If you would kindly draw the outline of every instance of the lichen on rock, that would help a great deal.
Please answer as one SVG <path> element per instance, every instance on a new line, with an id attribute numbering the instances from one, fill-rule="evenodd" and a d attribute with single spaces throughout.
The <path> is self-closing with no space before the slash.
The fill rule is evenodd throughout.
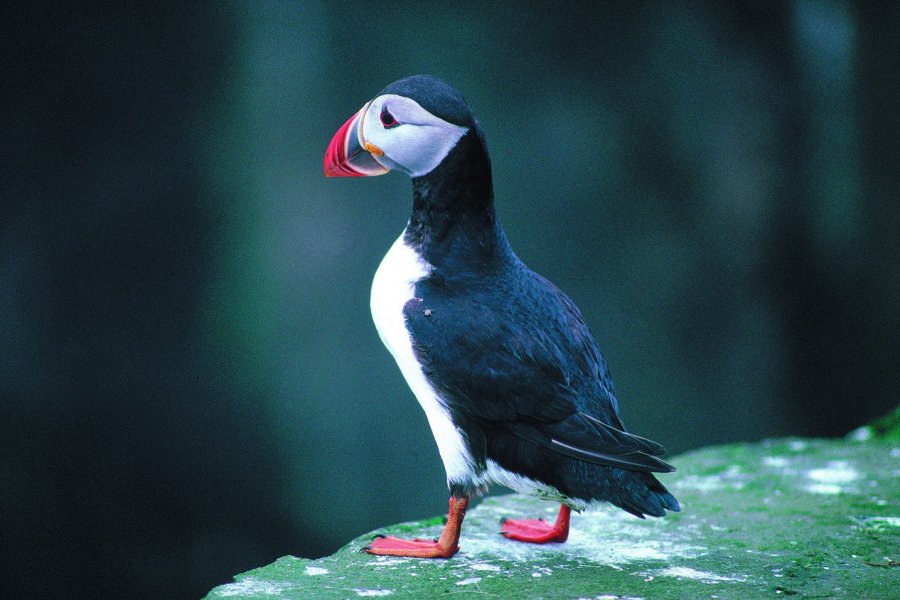
<path id="1" fill-rule="evenodd" d="M 660 519 L 639 520 L 613 508 L 574 515 L 569 541 L 564 544 L 530 545 L 507 540 L 499 535 L 499 519 L 542 516 L 553 520 L 558 506 L 528 497 L 509 495 L 488 498 L 469 511 L 463 530 L 460 553 L 448 561 L 369 556 L 359 551 L 375 533 L 403 534 L 413 530 L 418 537 L 436 537 L 442 528 L 439 520 L 400 524 L 358 538 L 331 556 L 315 560 L 287 557 L 235 578 L 235 582 L 214 588 L 207 598 L 282 598 L 431 597 L 447 593 L 470 593 L 499 598 L 740 598 L 795 594 L 824 597 L 892 597 L 900 587 L 900 503 L 900 446 L 893 436 L 870 435 L 865 439 L 830 440 L 788 439 L 715 447 L 694 451 L 673 459 L 680 470 L 664 479 L 683 505 L 683 512 Z"/>

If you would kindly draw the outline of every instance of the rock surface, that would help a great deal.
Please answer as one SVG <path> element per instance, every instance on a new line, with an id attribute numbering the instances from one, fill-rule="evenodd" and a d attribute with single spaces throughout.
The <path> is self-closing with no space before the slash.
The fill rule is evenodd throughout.
<path id="1" fill-rule="evenodd" d="M 683 512 L 663 519 L 640 520 L 615 509 L 574 514 L 568 543 L 539 546 L 505 540 L 498 534 L 501 517 L 554 519 L 558 506 L 519 495 L 492 497 L 470 510 L 463 527 L 460 553 L 450 560 L 424 560 L 371 556 L 359 551 L 376 532 L 409 537 L 437 537 L 442 527 L 442 518 L 391 526 L 356 539 L 332 556 L 310 561 L 286 556 L 269 565 L 237 576 L 235 582 L 212 589 L 208 599 L 339 598 L 379 597 L 426 598 L 454 594 L 502 598 L 754 598 L 788 596 L 826 598 L 900 598 L 900 440 L 876 430 L 863 428 L 846 440 L 788 439 L 702 449 L 671 459 L 680 471 L 661 478 L 682 503 Z"/>

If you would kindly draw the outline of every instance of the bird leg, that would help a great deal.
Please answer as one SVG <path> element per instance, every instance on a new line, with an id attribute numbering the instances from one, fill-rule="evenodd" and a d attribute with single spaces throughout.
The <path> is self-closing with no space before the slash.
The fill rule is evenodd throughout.
<path id="1" fill-rule="evenodd" d="M 443 531 L 437 540 L 425 540 L 419 539 L 405 540 L 390 536 L 376 536 L 369 545 L 362 549 L 366 552 L 371 554 L 423 558 L 451 558 L 459 549 L 458 545 L 461 528 L 468 504 L 468 496 L 450 496 L 448 518 Z"/>
<path id="2" fill-rule="evenodd" d="M 552 526 L 541 519 L 514 520 L 508 519 L 503 519 L 501 534 L 510 539 L 525 542 L 541 544 L 551 542 L 565 542 L 568 536 L 571 508 L 562 504 L 556 522 Z"/>

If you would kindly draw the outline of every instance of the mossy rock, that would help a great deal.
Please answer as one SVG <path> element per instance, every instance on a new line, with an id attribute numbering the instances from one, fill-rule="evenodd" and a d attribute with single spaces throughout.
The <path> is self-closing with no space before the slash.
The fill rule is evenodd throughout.
<path id="1" fill-rule="evenodd" d="M 850 440 L 786 439 L 702 449 L 671 459 L 680 471 L 661 478 L 682 503 L 683 512 L 663 519 L 639 520 L 619 510 L 602 510 L 574 515 L 568 543 L 538 546 L 510 541 L 499 535 L 499 519 L 541 516 L 552 521 L 559 506 L 515 494 L 488 498 L 469 512 L 463 527 L 460 552 L 450 560 L 427 560 L 371 556 L 359 551 L 376 533 L 436 538 L 443 527 L 440 518 L 390 526 L 354 540 L 334 555 L 312 561 L 286 556 L 269 565 L 237 576 L 234 583 L 216 587 L 207 598 L 352 598 L 363 597 L 430 598 L 445 595 L 509 598 L 757 598 L 787 596 L 826 598 L 900 598 L 900 448 L 895 437 L 857 434 Z"/>
<path id="2" fill-rule="evenodd" d="M 892 440 L 896 441 L 900 440 L 900 405 L 893 412 L 875 421 L 869 426 L 863 427 L 855 431 L 850 437 L 860 437 L 864 439 L 869 439 L 869 437 L 875 437 L 887 440 Z"/>

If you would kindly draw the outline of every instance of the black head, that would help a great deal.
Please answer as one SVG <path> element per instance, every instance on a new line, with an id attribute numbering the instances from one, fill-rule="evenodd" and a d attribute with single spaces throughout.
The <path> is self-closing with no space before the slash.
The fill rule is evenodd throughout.
<path id="1" fill-rule="evenodd" d="M 329 145 L 324 162 L 325 173 L 329 176 L 356 176 L 379 175 L 391 170 L 399 170 L 415 178 L 429 174 L 443 162 L 460 141 L 473 132 L 480 138 L 476 121 L 468 105 L 459 91 L 440 79 L 427 75 L 415 75 L 392 83 L 354 115 L 341 127 Z"/>
<path id="2" fill-rule="evenodd" d="M 332 140 L 325 157 L 324 168 L 327 176 L 362 176 L 379 175 L 391 170 L 399 170 L 410 176 L 413 182 L 413 210 L 405 237 L 406 244 L 418 249 L 430 264 L 485 265 L 512 256 L 494 213 L 492 180 L 490 161 L 482 132 L 462 94 L 441 79 L 428 75 L 416 75 L 401 79 L 389 85 L 342 126 Z"/>
<path id="3" fill-rule="evenodd" d="M 410 76 L 394 82 L 381 91 L 379 95 L 392 94 L 409 98 L 416 102 L 426 110 L 437 117 L 453 124 L 469 128 L 475 124 L 475 118 L 465 99 L 459 91 L 441 79 L 430 75 L 423 74 Z"/>

